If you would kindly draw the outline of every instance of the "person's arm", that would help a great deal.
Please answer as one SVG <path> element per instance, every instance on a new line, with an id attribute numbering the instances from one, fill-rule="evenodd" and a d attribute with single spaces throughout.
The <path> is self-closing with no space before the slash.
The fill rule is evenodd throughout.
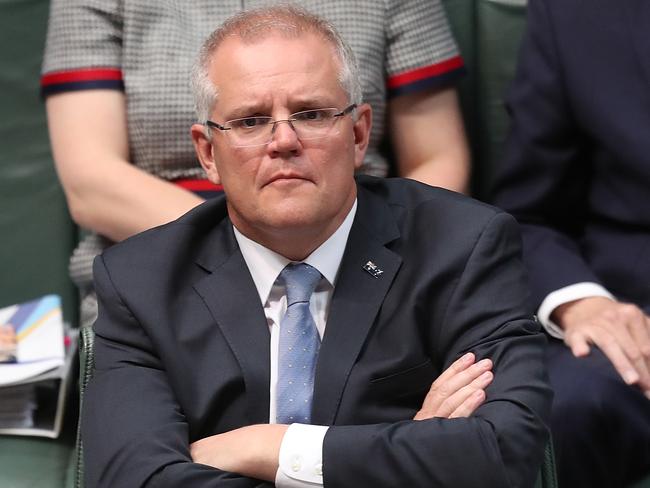
<path id="1" fill-rule="evenodd" d="M 524 244 L 524 257 L 531 276 L 531 305 L 536 309 L 551 292 L 572 284 L 585 282 L 601 284 L 599 280 L 583 258 L 578 240 L 587 214 L 590 166 L 589 143 L 575 118 L 566 88 L 565 73 L 552 20 L 543 1 L 531 0 L 527 12 L 527 29 L 522 45 L 516 74 L 509 91 L 506 104 L 510 114 L 511 122 L 505 155 L 494 169 L 495 173 L 491 189 L 493 203 L 511 213 L 521 225 Z"/>
<path id="2" fill-rule="evenodd" d="M 119 90 L 84 90 L 48 96 L 46 103 L 49 129 L 56 168 L 67 198 L 69 208 L 74 220 L 82 227 L 90 229 L 115 241 L 119 241 L 136 233 L 170 221 L 202 202 L 196 195 L 149 174 L 130 164 L 127 131 L 125 95 Z"/>
<path id="3" fill-rule="evenodd" d="M 342 486 L 347 483 L 351 486 L 474 486 L 489 487 L 532 486 L 548 436 L 546 424 L 549 418 L 551 395 L 544 368 L 544 337 L 528 312 L 525 302 L 527 292 L 525 271 L 521 261 L 520 239 L 516 222 L 509 215 L 497 214 L 484 226 L 463 266 L 444 313 L 431 324 L 432 336 L 429 346 L 432 357 L 443 358 L 445 368 L 462 352 L 471 350 L 478 358 L 491 358 L 494 377 L 486 391 L 487 398 L 470 417 L 450 419 L 441 418 L 362 426 L 334 426 L 329 429 L 324 441 L 323 464 L 325 485 Z M 372 466 L 366 465 L 369 457 L 373 459 Z"/>
<path id="4" fill-rule="evenodd" d="M 274 424 L 262 424 L 244 427 L 195 441 L 190 447 L 192 457 L 195 462 L 247 476 L 270 481 L 277 480 L 277 474 L 280 454 L 289 426 Z M 485 401 L 486 395 L 485 390 L 494 378 L 491 372 L 492 362 L 488 359 L 477 362 L 474 354 L 468 353 L 457 360 L 438 377 L 433 382 L 419 410 L 412 420 L 424 420 L 436 417 L 450 419 L 455 418 L 468 417 Z M 299 434 L 302 445 L 295 451 L 303 453 L 307 450 L 321 451 L 323 436 L 319 430 L 316 435 L 309 432 L 314 426 L 309 426 L 306 431 Z M 322 486 L 322 476 L 313 476 L 309 478 L 320 479 L 320 484 L 311 479 L 305 485 L 299 480 L 288 479 L 292 486 Z M 306 426 L 295 424 L 297 430 Z"/>
<path id="5" fill-rule="evenodd" d="M 394 148 L 399 175 L 417 180 L 434 186 L 438 186 L 460 192 L 467 192 L 470 171 L 469 153 L 455 87 L 440 90 L 429 90 L 398 96 L 391 99 L 388 107 L 390 132 Z"/>
<path id="6" fill-rule="evenodd" d="M 602 284 L 583 256 L 579 240 L 583 223 L 588 216 L 591 146 L 598 143 L 585 134 L 573 111 L 565 77 L 567 68 L 562 61 L 562 51 L 555 36 L 554 20 L 544 0 L 531 0 L 528 7 L 528 26 L 521 53 L 517 73 L 510 92 L 508 103 L 512 120 L 506 156 L 498 169 L 494 187 L 494 202 L 514 215 L 521 225 L 524 242 L 524 256 L 531 276 L 532 292 L 531 304 L 535 309 L 550 295 L 561 289 L 580 283 Z M 650 327 L 644 314 L 637 307 L 605 298 L 592 297 L 587 300 L 574 300 L 550 312 L 551 319 L 564 330 L 564 340 L 576 356 L 588 355 L 590 343 L 601 348 L 626 382 L 639 384 L 644 391 L 650 391 Z"/>
<path id="7" fill-rule="evenodd" d="M 438 0 L 396 0 L 386 2 L 387 14 L 385 25 L 386 32 L 385 55 L 388 130 L 394 152 L 397 175 L 461 192 L 468 192 L 470 167 L 469 153 L 455 87 L 458 81 L 465 73 L 464 64 L 450 30 L 442 3 Z"/>
<path id="8" fill-rule="evenodd" d="M 526 289 L 516 224 L 504 214 L 496 216 L 484 230 L 469 257 L 441 323 L 431 325 L 438 334 L 431 346 L 433 356 L 442 358 L 447 368 L 462 351 L 472 350 L 477 358 L 491 358 L 494 376 L 486 390 L 487 397 L 469 417 L 450 418 L 424 415 L 425 419 L 368 425 L 329 426 L 323 442 L 323 486 L 372 486 L 377 488 L 400 486 L 476 486 L 487 487 L 530 486 L 534 481 L 547 437 L 545 422 L 549 416 L 551 393 L 545 378 L 543 335 L 527 313 L 524 304 Z M 274 451 L 267 459 L 277 464 Z"/>
<path id="9" fill-rule="evenodd" d="M 192 487 L 259 488 L 273 486 L 262 481 L 219 470 L 193 462 L 189 449 L 190 428 L 169 381 L 168 374 L 150 338 L 120 295 L 113 283 L 103 257 L 95 259 L 94 273 L 99 306 L 99 316 L 94 326 L 95 334 L 94 350 L 95 364 L 94 374 L 85 393 L 81 425 L 84 448 L 85 486 L 95 488 L 134 487 L 154 486 L 163 488 Z"/>

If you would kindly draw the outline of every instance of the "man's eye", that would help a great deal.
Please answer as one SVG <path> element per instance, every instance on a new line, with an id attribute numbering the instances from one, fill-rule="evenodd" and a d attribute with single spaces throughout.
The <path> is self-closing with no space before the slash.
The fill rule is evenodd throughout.
<path id="1" fill-rule="evenodd" d="M 260 117 L 249 117 L 235 120 L 231 122 L 232 127 L 236 129 L 250 129 L 262 126 L 268 123 L 268 118 Z"/>
<path id="2" fill-rule="evenodd" d="M 322 121 L 326 119 L 328 114 L 325 110 L 311 110 L 310 111 L 306 111 L 295 114 L 294 117 L 296 120 L 305 121 Z"/>

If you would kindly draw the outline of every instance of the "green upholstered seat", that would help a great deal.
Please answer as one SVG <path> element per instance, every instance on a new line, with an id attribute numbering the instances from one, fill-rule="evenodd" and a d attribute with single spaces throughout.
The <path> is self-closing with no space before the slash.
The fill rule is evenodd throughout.
<path id="1" fill-rule="evenodd" d="M 555 466 L 554 455 L 552 443 L 549 442 L 545 449 L 543 461 L 534 488 L 558 488 Z"/>
<path id="2" fill-rule="evenodd" d="M 23 302 L 52 292 L 63 297 L 66 321 L 74 323 L 77 306 L 76 293 L 67 275 L 68 257 L 74 243 L 76 231 L 69 218 L 65 202 L 51 159 L 43 104 L 39 98 L 39 75 L 49 3 L 37 0 L 0 0 L 0 254 L 0 306 Z M 47 488 L 63 486 L 74 440 L 74 421 L 68 423 L 61 439 L 56 440 L 28 437 L 0 436 L 0 488 Z"/>

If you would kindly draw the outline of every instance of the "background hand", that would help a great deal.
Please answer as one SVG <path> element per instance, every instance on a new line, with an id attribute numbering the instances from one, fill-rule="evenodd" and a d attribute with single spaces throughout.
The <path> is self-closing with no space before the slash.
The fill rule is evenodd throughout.
<path id="1" fill-rule="evenodd" d="M 561 305 L 554 311 L 551 318 L 565 330 L 565 343 L 569 346 L 576 357 L 586 356 L 590 351 L 590 343 L 598 346 L 608 358 L 627 384 L 638 384 L 650 399 L 650 319 L 636 305 L 618 302 L 604 297 L 589 297 Z"/>
<path id="2" fill-rule="evenodd" d="M 493 381 L 492 364 L 491 359 L 484 359 L 476 363 L 474 353 L 467 353 L 456 361 L 437 378 L 433 383 L 423 402 L 422 406 L 415 416 L 413 420 L 423 420 L 435 417 L 450 418 L 469 417 L 486 399 L 485 388 Z"/>

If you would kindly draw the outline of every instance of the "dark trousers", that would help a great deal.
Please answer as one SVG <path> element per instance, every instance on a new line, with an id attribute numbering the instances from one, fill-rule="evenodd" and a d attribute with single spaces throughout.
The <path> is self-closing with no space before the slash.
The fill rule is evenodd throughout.
<path id="1" fill-rule="evenodd" d="M 551 426 L 555 451 L 559 488 L 622 488 L 650 473 L 650 402 L 638 388 L 626 385 L 608 360 L 600 350 L 594 348 L 588 357 L 576 359 L 562 342 L 551 339 L 547 354 L 550 382 L 555 391 Z"/>

